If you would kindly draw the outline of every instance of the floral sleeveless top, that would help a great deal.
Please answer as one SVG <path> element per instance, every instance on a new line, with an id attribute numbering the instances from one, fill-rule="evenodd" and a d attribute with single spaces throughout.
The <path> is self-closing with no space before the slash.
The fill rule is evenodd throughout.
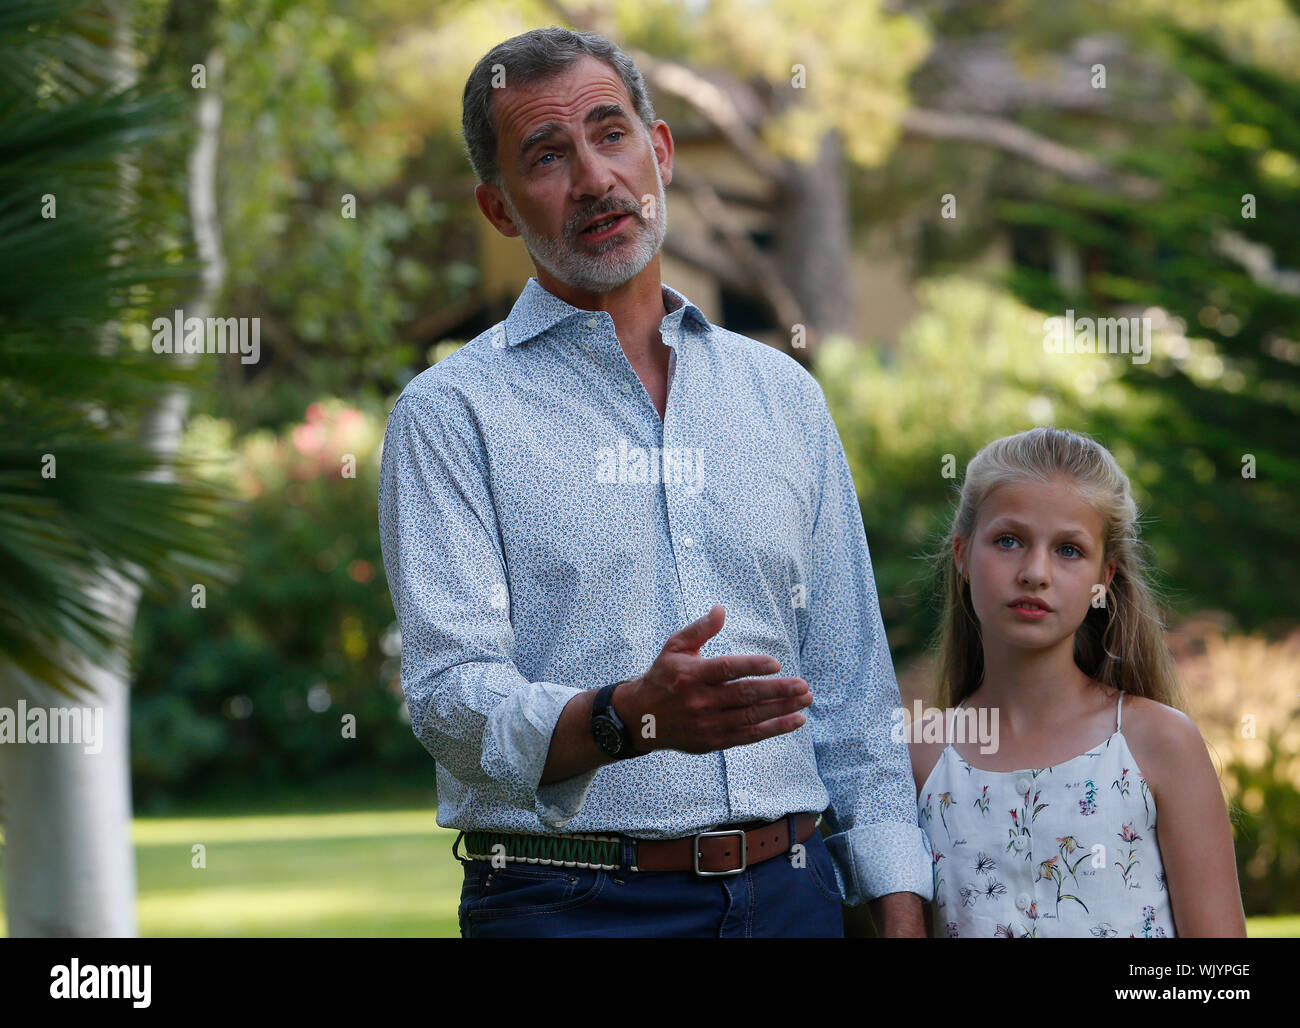
<path id="1" fill-rule="evenodd" d="M 919 823 L 931 842 L 935 898 L 932 907 L 935 937 L 1172 937 L 1176 936 L 1156 833 L 1156 803 L 1121 733 L 1122 693 L 1117 704 L 1116 732 L 1099 747 L 1052 767 L 1009 772 L 985 772 L 966 763 L 950 745 L 945 748 L 918 796 Z"/>

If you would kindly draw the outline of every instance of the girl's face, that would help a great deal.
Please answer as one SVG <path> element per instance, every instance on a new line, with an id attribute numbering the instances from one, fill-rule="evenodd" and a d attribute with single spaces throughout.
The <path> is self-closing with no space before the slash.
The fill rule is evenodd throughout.
<path id="1" fill-rule="evenodd" d="M 1026 480 L 999 485 L 990 492 L 981 506 L 971 538 L 954 539 L 954 559 L 969 578 L 973 605 L 986 645 L 995 639 L 1017 648 L 1034 649 L 1049 648 L 1072 636 L 1083 621 L 1100 586 L 1108 587 L 1115 571 L 1113 561 L 1102 567 L 1102 521 L 1096 510 L 1082 500 L 1068 477 L 1058 477 L 1049 484 Z"/>

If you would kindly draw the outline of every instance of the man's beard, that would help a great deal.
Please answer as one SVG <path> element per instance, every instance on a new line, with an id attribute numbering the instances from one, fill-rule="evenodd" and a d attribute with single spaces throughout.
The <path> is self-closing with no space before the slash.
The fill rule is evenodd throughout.
<path id="1" fill-rule="evenodd" d="M 667 207 L 661 172 L 656 161 L 657 196 L 654 201 L 653 217 L 647 221 L 642 218 L 642 208 L 623 202 L 606 202 L 566 224 L 558 238 L 535 233 L 518 214 L 503 190 L 504 203 L 513 222 L 519 230 L 530 256 L 554 278 L 576 289 L 599 293 L 608 292 L 628 282 L 646 268 L 663 243 L 667 227 Z M 622 229 L 618 236 L 582 250 L 569 242 L 593 218 L 616 211 L 629 214 L 637 221 L 635 225 Z M 634 234 L 632 238 L 626 238 L 629 231 Z"/>

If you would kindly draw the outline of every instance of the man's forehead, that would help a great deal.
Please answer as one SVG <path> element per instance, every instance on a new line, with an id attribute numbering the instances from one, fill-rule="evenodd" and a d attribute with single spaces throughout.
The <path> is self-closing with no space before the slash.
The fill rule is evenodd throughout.
<path id="1" fill-rule="evenodd" d="M 551 77 L 514 88 L 507 87 L 499 91 L 495 99 L 495 114 L 500 142 L 505 146 L 522 139 L 524 135 L 549 122 L 580 121 L 589 110 L 597 105 L 618 104 L 631 116 L 632 104 L 620 77 L 610 66 L 593 58 L 585 58 Z"/>

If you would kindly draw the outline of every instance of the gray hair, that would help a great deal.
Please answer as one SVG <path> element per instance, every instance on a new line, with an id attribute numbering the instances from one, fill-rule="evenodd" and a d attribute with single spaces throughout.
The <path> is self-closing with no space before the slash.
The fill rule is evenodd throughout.
<path id="1" fill-rule="evenodd" d="M 500 66 L 510 87 L 543 81 L 559 73 L 585 55 L 604 61 L 618 73 L 639 118 L 648 130 L 656 118 L 642 75 L 633 62 L 612 41 L 593 33 L 577 33 L 558 26 L 528 31 L 498 44 L 479 60 L 467 80 L 463 95 L 462 129 L 469 161 L 481 182 L 500 186 L 501 179 L 497 156 L 497 137 L 492 108 L 493 96 L 499 90 L 493 87 L 494 69 Z"/>

